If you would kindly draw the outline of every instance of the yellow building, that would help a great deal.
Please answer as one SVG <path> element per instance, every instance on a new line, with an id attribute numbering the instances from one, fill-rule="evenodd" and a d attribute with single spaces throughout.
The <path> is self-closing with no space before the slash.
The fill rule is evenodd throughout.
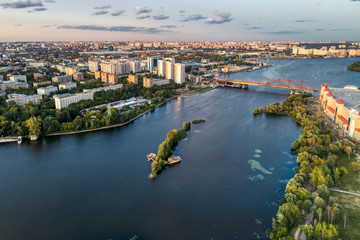
<path id="1" fill-rule="evenodd" d="M 360 91 L 354 86 L 346 86 L 343 88 L 329 88 L 328 85 L 324 84 L 321 89 L 320 96 L 320 100 L 323 107 L 325 113 L 336 123 L 343 129 L 345 134 L 358 140 L 360 140 L 360 110 L 358 104 L 358 99 L 360 99 Z"/>
<path id="2" fill-rule="evenodd" d="M 138 84 L 138 76 L 136 75 L 130 74 L 128 78 L 128 82 L 132 83 L 136 85 Z"/>

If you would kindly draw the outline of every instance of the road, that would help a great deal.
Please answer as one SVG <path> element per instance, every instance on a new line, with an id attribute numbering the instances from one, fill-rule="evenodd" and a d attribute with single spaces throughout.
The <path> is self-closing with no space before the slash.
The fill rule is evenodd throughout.
<path id="1" fill-rule="evenodd" d="M 341 193 L 348 194 L 360 197 L 360 194 L 358 193 L 351 192 L 347 191 L 334 188 L 329 188 L 330 191 L 338 192 Z"/>

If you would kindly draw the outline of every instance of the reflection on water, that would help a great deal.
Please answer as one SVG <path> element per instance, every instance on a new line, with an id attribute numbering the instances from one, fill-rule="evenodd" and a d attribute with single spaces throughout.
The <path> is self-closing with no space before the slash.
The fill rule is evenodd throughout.
<path id="1" fill-rule="evenodd" d="M 252 110 L 257 107 L 284 100 L 288 95 L 288 91 L 273 89 L 251 87 L 247 90 L 229 89 L 216 89 L 198 97 L 175 99 L 125 127 L 77 135 L 47 138 L 36 142 L 25 142 L 20 146 L 13 144 L 0 145 L 0 203 L 0 239 L 77 239 L 128 239 L 137 234 L 142 239 L 251 239 L 264 237 L 265 230 L 271 227 L 271 220 L 275 215 L 278 207 L 277 201 L 283 197 L 287 180 L 294 176 L 295 159 L 290 154 L 291 143 L 301 135 L 300 126 L 283 116 L 253 115 Z M 324 60 L 299 61 L 272 60 L 273 68 L 234 75 L 242 79 L 262 80 L 267 77 L 304 80 L 314 87 L 319 87 L 325 76 L 328 84 L 335 86 L 353 84 L 352 73 L 343 73 L 347 63 L 355 61 L 346 59 L 328 61 Z M 206 118 L 206 123 L 194 125 L 186 141 L 181 141 L 175 153 L 183 158 L 181 164 L 165 169 L 157 179 L 148 179 L 151 167 L 146 160 L 147 153 L 155 152 L 170 130 L 181 128 L 183 122 Z"/>

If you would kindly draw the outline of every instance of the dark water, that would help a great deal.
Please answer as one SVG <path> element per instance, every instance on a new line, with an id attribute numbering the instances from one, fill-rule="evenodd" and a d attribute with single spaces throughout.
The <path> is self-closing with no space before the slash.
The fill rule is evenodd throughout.
<path id="1" fill-rule="evenodd" d="M 218 89 L 197 97 L 179 98 L 142 117 L 126 127 L 79 135 L 47 138 L 37 142 L 26 142 L 20 146 L 13 144 L 0 144 L 0 239 L 67 239 L 71 240 L 94 239 L 128 239 L 136 234 L 142 239 L 255 239 L 257 235 L 263 237 L 266 229 L 271 227 L 271 220 L 277 212 L 276 202 L 283 197 L 286 180 L 294 176 L 295 158 L 288 153 L 291 145 L 301 134 L 299 126 L 286 117 L 252 116 L 253 108 L 286 99 L 288 91 L 252 87 L 247 90 L 231 89 Z M 272 60 L 273 68 L 247 73 L 234 74 L 233 78 L 259 80 L 267 78 L 282 78 L 304 80 L 314 87 L 319 87 L 324 81 L 336 87 L 360 82 L 360 74 L 345 71 L 345 67 L 355 59 L 328 60 Z M 176 154 L 183 158 L 183 162 L 167 169 L 155 180 L 149 179 L 150 164 L 146 162 L 146 153 L 155 152 L 169 130 L 181 127 L 183 122 L 199 118 L 207 119 L 206 123 L 193 126 L 188 138 L 179 144 Z M 255 165 L 260 163 L 261 168 L 250 169 L 249 159 Z"/>

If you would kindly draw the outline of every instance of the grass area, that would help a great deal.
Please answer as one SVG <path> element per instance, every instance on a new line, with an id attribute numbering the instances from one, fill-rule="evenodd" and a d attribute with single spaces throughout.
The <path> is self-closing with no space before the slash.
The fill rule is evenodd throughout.
<path id="1" fill-rule="evenodd" d="M 193 94 L 202 93 L 210 90 L 214 88 L 212 87 L 202 87 L 198 88 L 194 88 L 194 89 L 189 91 L 190 94 Z"/>
<path id="2" fill-rule="evenodd" d="M 356 156 L 352 156 L 350 160 L 349 160 L 347 154 L 343 154 L 339 156 L 338 163 L 339 167 L 345 167 L 348 171 L 349 174 L 343 177 L 341 181 L 341 185 L 336 187 L 337 188 L 360 193 L 360 174 L 354 170 L 353 169 L 350 165 L 351 162 L 356 160 Z"/>
<path id="3" fill-rule="evenodd" d="M 360 207 L 360 197 L 355 196 L 343 193 L 331 192 L 331 195 L 337 198 L 342 205 L 344 209 L 343 210 L 347 215 L 347 220 L 346 229 L 344 229 L 344 220 L 342 215 L 337 222 L 339 226 L 339 237 L 344 240 L 356 240 L 360 239 Z M 337 186 L 337 188 L 360 193 L 360 180 L 359 173 L 354 170 L 350 165 L 351 161 L 356 161 L 356 157 L 354 154 L 349 161 L 347 154 L 343 154 L 339 156 L 338 163 L 338 167 L 345 167 L 348 171 L 349 174 L 343 177 L 341 181 L 341 185 Z"/>
<path id="4" fill-rule="evenodd" d="M 360 197 L 355 196 L 341 193 L 338 193 L 332 192 L 331 195 L 337 197 L 341 204 L 343 205 L 344 211 L 347 214 L 346 229 L 344 229 L 344 222 L 342 216 L 341 217 L 339 221 L 338 219 L 339 229 L 339 238 L 345 240 L 356 240 L 360 239 L 360 207 L 359 209 L 360 203 Z"/>

